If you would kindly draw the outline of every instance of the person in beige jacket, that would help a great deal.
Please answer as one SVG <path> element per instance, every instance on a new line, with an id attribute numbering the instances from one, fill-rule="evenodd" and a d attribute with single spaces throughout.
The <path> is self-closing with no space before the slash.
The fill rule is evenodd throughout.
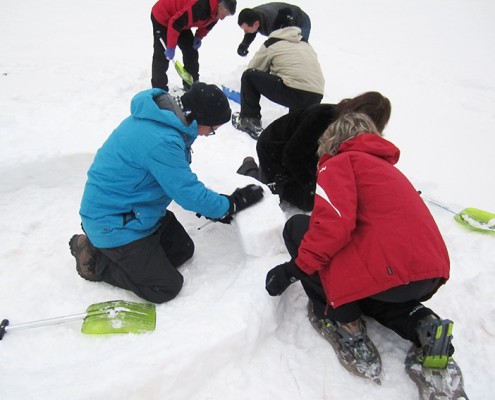
<path id="1" fill-rule="evenodd" d="M 265 42 L 253 57 L 241 79 L 241 110 L 239 114 L 234 116 L 232 120 L 234 127 L 247 133 L 256 140 L 262 131 L 260 99 L 261 95 L 278 104 L 288 107 L 290 111 L 307 107 L 314 104 L 319 104 L 323 98 L 325 81 L 316 53 L 309 43 L 302 41 L 301 31 L 299 27 L 291 26 L 273 31 Z"/>

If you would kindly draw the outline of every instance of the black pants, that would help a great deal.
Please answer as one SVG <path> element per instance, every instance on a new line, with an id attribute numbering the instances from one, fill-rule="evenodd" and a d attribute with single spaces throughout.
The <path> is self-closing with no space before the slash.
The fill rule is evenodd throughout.
<path id="1" fill-rule="evenodd" d="M 167 211 L 166 216 L 162 219 L 160 228 L 151 235 L 122 246 L 106 249 L 97 249 L 96 262 L 96 273 L 101 276 L 105 282 L 118 287 L 130 290 L 138 296 L 154 303 L 162 303 L 175 298 L 183 286 L 183 277 L 176 269 L 193 256 L 195 244 L 171 211 Z"/>
<path id="2" fill-rule="evenodd" d="M 306 293 L 313 304 L 315 314 L 320 318 L 329 318 L 344 323 L 353 321 L 364 314 L 373 318 L 402 337 L 420 346 L 415 330 L 418 321 L 432 314 L 436 315 L 433 311 L 423 306 L 419 300 L 436 290 L 441 280 L 440 278 L 412 282 L 407 285 L 403 285 L 354 302 L 348 303 L 333 309 L 328 303 L 319 275 L 315 273 L 300 281 Z M 309 226 L 309 216 L 300 214 L 291 217 L 286 223 L 283 233 L 285 244 L 292 258 L 297 257 L 298 248 Z"/>
<path id="3" fill-rule="evenodd" d="M 319 94 L 291 88 L 285 85 L 282 79 L 275 75 L 255 69 L 248 69 L 243 74 L 241 78 L 241 117 L 261 118 L 261 112 L 260 101 L 261 95 L 278 104 L 288 107 L 290 111 L 307 107 L 314 104 L 319 104 L 324 96 Z"/>
<path id="4" fill-rule="evenodd" d="M 169 65 L 169 60 L 164 56 L 165 49 L 160 40 L 162 37 L 166 44 L 167 28 L 156 21 L 153 15 L 151 15 L 153 30 L 153 35 L 154 39 L 153 46 L 152 71 L 152 76 L 151 83 L 153 88 L 160 88 L 169 91 L 167 72 Z M 178 38 L 177 44 L 182 52 L 184 68 L 192 75 L 194 81 L 199 80 L 199 52 L 192 47 L 194 38 L 193 32 L 189 29 L 181 32 Z M 187 83 L 183 81 L 184 86 L 187 86 Z"/>

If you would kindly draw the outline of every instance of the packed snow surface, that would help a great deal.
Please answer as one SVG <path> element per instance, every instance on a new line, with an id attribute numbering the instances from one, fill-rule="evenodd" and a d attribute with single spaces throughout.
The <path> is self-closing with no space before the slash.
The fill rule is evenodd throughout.
<path id="1" fill-rule="evenodd" d="M 71 399 L 258 399 L 350 399 L 417 400 L 417 388 L 403 370 L 409 344 L 373 321 L 368 321 L 369 334 L 379 350 L 383 361 L 382 386 L 350 375 L 339 363 L 331 347 L 312 329 L 306 314 L 307 299 L 299 283 L 292 285 L 281 297 L 271 298 L 263 288 L 267 270 L 289 259 L 280 237 L 284 221 L 298 209 L 278 207 L 278 199 L 265 188 L 264 202 L 238 215 L 233 225 L 211 224 L 197 230 L 205 221 L 173 204 L 171 208 L 195 241 L 195 256 L 181 268 L 186 283 L 176 300 L 158 306 L 156 331 L 140 335 L 87 335 L 80 333 L 81 321 L 7 333 L 0 344 L 0 398 L 8 400 Z M 101 283 L 87 282 L 78 276 L 67 244 L 72 234 L 81 232 L 78 211 L 86 174 L 97 149 L 128 113 L 130 100 L 137 92 L 149 88 L 152 50 L 151 1 L 2 0 L 0 19 L 0 312 L 12 324 L 83 312 L 90 304 L 114 300 L 143 301 L 130 292 Z M 325 1 L 307 0 L 297 2 L 313 19 L 310 41 L 317 53 L 326 78 L 325 102 L 332 103 L 375 89 L 391 99 L 393 111 L 384 135 L 402 150 L 398 166 L 425 195 L 433 196 L 457 211 L 469 206 L 495 212 L 493 153 L 495 146 L 495 51 L 495 2 L 487 0 L 381 0 Z M 444 209 L 428 204 L 446 241 L 451 257 L 451 280 L 426 304 L 442 316 L 454 320 L 455 357 L 464 372 L 466 390 L 471 399 L 490 400 L 494 394 L 493 363 L 495 356 L 495 306 L 492 299 L 495 276 L 495 237 L 465 229 Z M 245 156 L 256 156 L 254 140 L 226 123 L 212 138 L 199 137 L 194 146 L 192 168 L 210 188 L 226 194 L 253 181 L 235 173 Z M 245 59 L 235 53 L 243 36 L 235 16 L 219 22 L 200 47 L 201 80 L 238 89 L 242 72 L 264 38 L 258 36 Z M 261 105 L 265 126 L 288 110 L 263 99 Z M 172 87 L 182 84 L 172 66 L 168 71 Z M 240 0 L 236 11 L 262 2 Z M 232 111 L 239 111 L 238 104 L 231 102 Z"/>

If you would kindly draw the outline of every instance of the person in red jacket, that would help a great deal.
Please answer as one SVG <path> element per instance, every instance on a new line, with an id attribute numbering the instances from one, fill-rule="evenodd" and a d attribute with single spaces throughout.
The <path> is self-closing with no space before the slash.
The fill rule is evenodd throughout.
<path id="1" fill-rule="evenodd" d="M 266 288 L 271 296 L 280 295 L 291 283 L 300 280 L 309 298 L 308 311 L 311 323 L 334 347 L 342 364 L 351 372 L 378 381 L 381 370 L 380 355 L 367 335 L 362 315 L 367 315 L 413 343 L 417 356 L 425 367 L 445 368 L 453 350 L 451 343 L 452 321 L 442 319 L 420 302 L 430 298 L 449 277 L 450 262 L 446 246 L 431 214 L 412 184 L 394 165 L 398 162 L 400 151 L 395 145 L 383 138 L 369 117 L 361 113 L 351 113 L 339 117 L 320 137 L 318 152 L 320 157 L 313 215 L 295 215 L 288 220 L 284 228 L 283 235 L 291 260 L 270 270 L 266 279 Z"/>
<path id="2" fill-rule="evenodd" d="M 151 17 L 153 28 L 154 44 L 153 42 L 152 76 L 151 83 L 153 88 L 159 88 L 168 91 L 168 81 L 167 72 L 170 61 L 174 59 L 177 45 L 182 50 L 184 67 L 192 76 L 194 81 L 199 81 L 199 55 L 198 50 L 201 45 L 202 40 L 216 24 L 218 20 L 222 20 L 226 17 L 234 15 L 236 8 L 236 0 L 159 0 L 152 8 Z M 190 86 L 187 82 L 182 82 L 187 90 Z M 193 35 L 191 28 L 197 28 Z"/>

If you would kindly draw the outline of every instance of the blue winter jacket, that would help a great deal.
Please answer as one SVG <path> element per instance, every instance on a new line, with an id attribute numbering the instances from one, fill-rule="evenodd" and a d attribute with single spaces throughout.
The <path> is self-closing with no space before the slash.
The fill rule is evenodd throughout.
<path id="1" fill-rule="evenodd" d="M 166 213 L 166 209 L 173 200 L 185 209 L 193 211 L 212 218 L 222 218 L 230 208 L 228 198 L 207 188 L 190 169 L 190 148 L 198 134 L 196 121 L 187 127 L 173 111 L 160 109 L 152 98 L 167 93 L 160 89 L 150 89 L 139 93 L 131 101 L 131 116 L 124 120 L 114 131 L 98 151 L 88 173 L 88 177 L 83 196 L 80 211 L 84 230 L 95 247 L 102 248 L 111 248 L 123 245 L 152 234 L 159 226 L 160 220 Z"/>

